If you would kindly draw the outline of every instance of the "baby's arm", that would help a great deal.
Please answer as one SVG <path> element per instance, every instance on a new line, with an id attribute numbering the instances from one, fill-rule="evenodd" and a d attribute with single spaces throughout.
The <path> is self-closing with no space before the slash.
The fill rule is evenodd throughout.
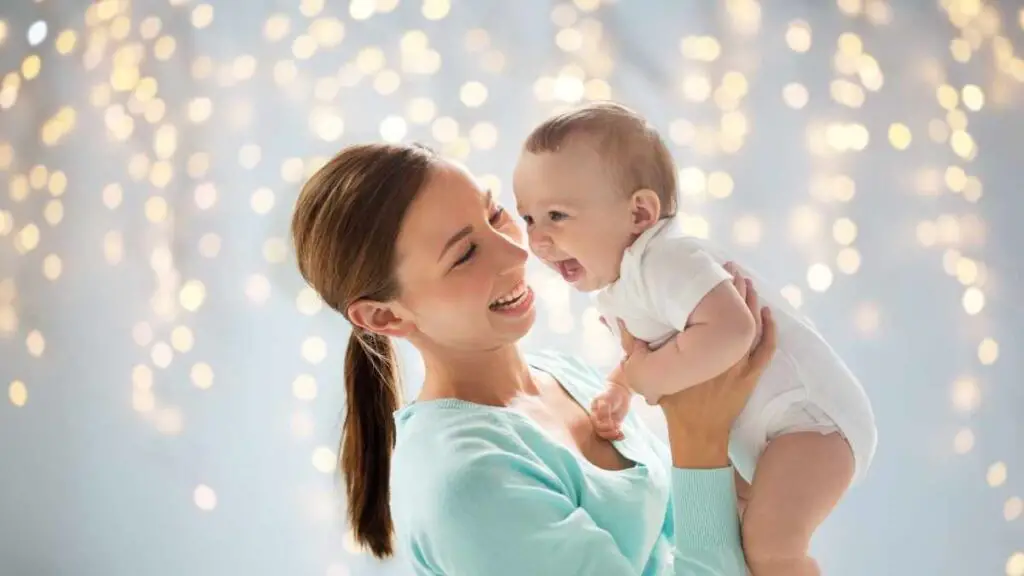
<path id="1" fill-rule="evenodd" d="M 607 376 L 606 388 L 592 400 L 590 412 L 595 431 L 599 437 L 614 441 L 623 439 L 624 435 L 621 430 L 621 425 L 628 412 L 632 395 L 632 391 L 626 384 L 624 373 L 620 364 Z"/>
<path id="2" fill-rule="evenodd" d="M 756 325 L 752 314 L 731 281 L 722 281 L 702 298 L 692 312 L 685 326 L 680 326 L 680 332 L 667 344 L 650 355 L 649 360 L 659 366 L 656 372 L 671 376 L 673 390 L 681 390 L 709 380 L 725 371 L 738 361 L 749 351 L 755 337 Z"/>
<path id="3" fill-rule="evenodd" d="M 688 237 L 670 237 L 664 242 L 650 245 L 644 255 L 642 267 L 642 280 L 654 310 L 662 321 L 679 331 L 671 340 L 649 356 L 653 365 L 651 374 L 661 375 L 663 392 L 667 394 L 691 387 L 721 374 L 748 352 L 756 336 L 756 325 L 752 314 L 735 286 L 733 275 L 709 254 L 701 241 Z M 644 395 L 657 396 L 658 390 L 649 390 Z"/>

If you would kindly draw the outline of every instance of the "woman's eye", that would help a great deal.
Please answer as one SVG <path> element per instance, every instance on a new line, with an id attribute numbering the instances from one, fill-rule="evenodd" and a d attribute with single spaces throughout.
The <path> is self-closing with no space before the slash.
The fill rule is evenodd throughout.
<path id="1" fill-rule="evenodd" d="M 489 220 L 492 226 L 496 224 L 501 221 L 506 214 L 505 209 L 498 207 L 492 214 Z"/>
<path id="2" fill-rule="evenodd" d="M 458 266 L 466 262 L 471 259 L 477 248 L 475 244 L 471 244 L 463 256 L 458 259 L 452 267 Z"/>

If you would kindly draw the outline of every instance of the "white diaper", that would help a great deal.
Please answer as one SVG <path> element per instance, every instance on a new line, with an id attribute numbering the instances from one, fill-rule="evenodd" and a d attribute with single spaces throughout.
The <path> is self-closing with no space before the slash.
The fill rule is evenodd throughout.
<path id="1" fill-rule="evenodd" d="M 855 484 L 863 478 L 873 458 L 877 442 L 877 435 L 873 412 L 860 386 L 844 366 L 839 364 L 818 363 L 808 371 L 806 364 L 801 370 L 801 383 L 790 381 L 786 384 L 772 373 L 794 369 L 783 354 L 771 365 L 735 424 L 730 439 L 730 456 L 736 469 L 748 482 L 752 480 L 757 461 L 769 442 L 782 435 L 800 432 L 814 432 L 822 434 L 840 433 L 850 446 L 855 460 Z"/>
<path id="2" fill-rule="evenodd" d="M 782 435 L 804 432 L 814 432 L 825 435 L 837 432 L 842 433 L 839 427 L 827 414 L 814 404 L 804 401 L 792 405 L 768 423 L 766 430 L 767 441 L 771 441 Z"/>

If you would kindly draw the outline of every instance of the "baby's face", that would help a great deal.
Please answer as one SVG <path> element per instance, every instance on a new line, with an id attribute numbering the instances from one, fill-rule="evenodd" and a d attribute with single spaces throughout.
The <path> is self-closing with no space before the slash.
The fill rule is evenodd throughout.
<path id="1" fill-rule="evenodd" d="M 618 278 L 623 252 L 635 238 L 628 195 L 616 189 L 598 153 L 585 144 L 569 144 L 556 153 L 522 153 L 514 172 L 513 185 L 518 211 L 526 224 L 530 246 L 535 255 L 555 270 L 577 290 L 591 291 L 603 288 Z"/>

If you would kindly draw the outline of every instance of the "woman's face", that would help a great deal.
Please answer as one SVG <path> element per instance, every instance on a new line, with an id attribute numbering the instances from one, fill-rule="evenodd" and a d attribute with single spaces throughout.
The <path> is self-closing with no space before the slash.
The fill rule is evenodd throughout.
<path id="1" fill-rule="evenodd" d="M 450 163 L 441 163 L 435 169 L 410 206 L 397 239 L 398 313 L 409 327 L 408 337 L 421 343 L 457 351 L 487 350 L 516 342 L 527 333 L 535 318 L 534 297 L 525 280 L 526 251 L 523 231 L 514 223 L 511 215 L 494 202 L 489 191 L 483 190 L 464 168 Z"/>

